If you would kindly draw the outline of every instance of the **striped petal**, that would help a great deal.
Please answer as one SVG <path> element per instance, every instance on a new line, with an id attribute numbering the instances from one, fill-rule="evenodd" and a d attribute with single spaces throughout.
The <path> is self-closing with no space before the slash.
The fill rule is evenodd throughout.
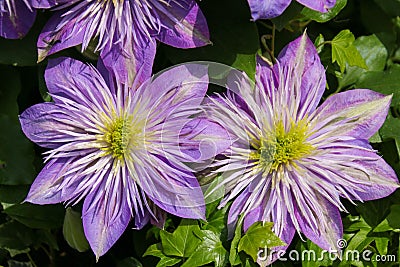
<path id="1" fill-rule="evenodd" d="M 45 73 L 45 78 L 47 87 L 55 102 L 56 103 L 64 103 L 66 99 L 71 100 L 77 104 L 86 106 L 88 108 L 93 108 L 93 104 L 98 107 L 103 104 L 110 104 L 108 102 L 111 97 L 108 87 L 104 80 L 97 70 L 92 67 L 77 60 L 70 58 L 61 57 L 59 58 L 49 60 Z M 97 90 L 92 90 L 92 88 L 97 88 Z"/>
<path id="2" fill-rule="evenodd" d="M 68 166 L 67 162 L 70 162 L 71 159 L 59 158 L 57 159 L 53 159 L 48 162 L 41 171 L 31 186 L 30 190 L 25 200 L 27 202 L 44 205 L 45 204 L 53 204 L 62 202 L 66 200 L 72 196 L 62 197 L 61 195 L 61 191 L 57 190 L 58 185 L 62 183 L 64 173 L 68 170 Z"/>
<path id="3" fill-rule="evenodd" d="M 311 9 L 324 13 L 328 11 L 329 9 L 334 7 L 336 3 L 336 0 L 297 0 L 298 2 Z"/>
<path id="4" fill-rule="evenodd" d="M 48 148 L 56 148 L 60 146 L 64 143 L 70 140 L 70 136 L 64 132 L 72 131 L 73 132 L 76 128 L 70 117 L 67 111 L 60 107 L 58 107 L 52 103 L 42 103 L 33 106 L 24 111 L 19 117 L 22 129 L 25 135 L 32 141 L 41 146 Z"/>
<path id="5" fill-rule="evenodd" d="M 274 71 L 276 75 L 278 73 L 278 69 L 284 66 L 291 66 L 296 74 L 292 76 L 293 83 L 297 87 L 296 83 L 300 84 L 300 104 L 298 113 L 302 115 L 301 117 L 314 111 L 319 103 L 325 89 L 326 84 L 325 69 L 321 62 L 315 46 L 305 33 L 303 35 L 288 44 L 281 52 L 278 57 L 278 61 L 281 66 L 277 65 L 274 66 Z"/>
<path id="6" fill-rule="evenodd" d="M 15 6 L 15 11 L 13 8 L 11 15 L 8 11 L 6 12 L 0 11 L 0 36 L 9 39 L 17 39 L 21 38 L 25 36 L 32 26 L 35 20 L 36 16 L 36 11 L 30 8 L 21 0 L 11 1 Z M 1 1 L 4 2 L 4 0 Z"/>
<path id="7" fill-rule="evenodd" d="M 165 5 L 156 1 L 151 2 L 155 8 L 159 10 L 160 21 L 163 26 L 155 37 L 160 41 L 169 45 L 180 48 L 189 48 L 198 47 L 210 44 L 208 27 L 204 16 L 196 2 L 193 0 L 181 0 L 179 1 L 170 1 L 168 6 Z"/>
<path id="8" fill-rule="evenodd" d="M 115 75 L 118 81 L 126 84 L 131 87 L 135 84 L 140 84 L 146 81 L 150 77 L 151 77 L 153 61 L 156 53 L 156 41 L 152 38 L 150 38 L 139 32 L 136 32 L 134 41 L 132 43 L 128 42 L 120 42 L 113 45 L 111 44 L 106 45 L 102 50 L 100 54 L 105 67 Z"/>
<path id="9" fill-rule="evenodd" d="M 126 200 L 127 196 L 125 195 L 121 183 L 120 186 L 110 191 L 104 188 L 105 181 L 102 186 L 98 188 L 94 188 L 92 192 L 85 198 L 82 211 L 82 218 L 85 235 L 97 259 L 108 251 L 120 237 L 126 229 L 131 218 L 131 212 L 128 207 Z"/>
<path id="10" fill-rule="evenodd" d="M 291 2 L 291 0 L 277 0 L 273 1 L 265 0 L 248 0 L 249 6 L 250 4 L 251 13 L 253 20 L 264 19 L 268 19 L 276 17 L 283 13 L 284 10 L 288 7 Z"/>
<path id="11" fill-rule="evenodd" d="M 64 49 L 78 45 L 84 42 L 86 27 L 91 22 L 78 17 L 74 17 L 66 22 L 63 16 L 64 11 L 58 11 L 51 17 L 45 25 L 40 35 L 39 35 L 37 44 L 38 50 L 38 61 L 40 62 L 49 55 L 53 54 Z M 64 24 L 61 28 L 61 24 Z"/>
<path id="12" fill-rule="evenodd" d="M 338 240 L 342 239 L 343 233 L 343 229 L 341 216 L 338 208 L 332 204 L 322 197 L 319 197 L 318 208 L 317 214 L 319 214 L 316 219 L 320 222 L 317 228 L 310 226 L 309 221 L 311 221 L 307 217 L 316 215 L 302 213 L 298 207 L 296 210 L 296 219 L 300 227 L 302 233 L 309 239 L 323 249 L 328 250 L 336 250 L 340 249 L 337 244 Z M 301 205 L 306 203 L 302 203 Z"/>
<path id="13" fill-rule="evenodd" d="M 368 139 L 379 130 L 386 118 L 392 96 L 388 96 L 365 89 L 355 89 L 333 95 L 326 100 L 310 117 L 317 122 L 313 130 L 318 132 L 309 138 L 321 140 L 328 136 L 351 136 L 358 139 Z"/>

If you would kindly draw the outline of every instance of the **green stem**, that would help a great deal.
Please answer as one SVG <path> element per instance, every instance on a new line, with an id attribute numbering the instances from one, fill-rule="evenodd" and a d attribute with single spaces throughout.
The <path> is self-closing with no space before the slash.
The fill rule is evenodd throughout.
<path id="1" fill-rule="evenodd" d="M 26 253 L 26 254 L 29 260 L 33 266 L 33 267 L 37 267 L 37 266 L 34 261 L 29 252 Z"/>
<path id="2" fill-rule="evenodd" d="M 331 44 L 333 42 L 331 41 L 325 41 L 316 46 L 316 48 L 318 48 L 323 45 L 327 44 Z"/>
<path id="3" fill-rule="evenodd" d="M 275 25 L 273 26 L 271 26 L 266 23 L 262 21 L 258 21 L 256 22 L 268 29 L 272 30 Z"/>

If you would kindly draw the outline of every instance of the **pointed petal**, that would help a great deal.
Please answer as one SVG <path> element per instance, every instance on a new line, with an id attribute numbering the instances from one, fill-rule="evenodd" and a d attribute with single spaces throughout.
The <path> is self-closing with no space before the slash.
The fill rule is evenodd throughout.
<path id="1" fill-rule="evenodd" d="M 175 66 L 154 76 L 148 88 L 144 88 L 143 90 L 148 92 L 154 98 L 153 103 L 158 103 L 162 104 L 166 102 L 166 99 L 170 98 L 171 93 L 167 92 L 176 92 L 173 96 L 171 105 L 175 109 L 177 105 L 183 104 L 189 106 L 198 106 L 204 99 L 209 84 L 208 69 L 207 65 L 188 63 L 187 64 Z"/>
<path id="2" fill-rule="evenodd" d="M 53 54 L 61 50 L 78 45 L 82 43 L 84 39 L 86 29 L 86 25 L 90 25 L 90 21 L 84 19 L 74 18 L 70 20 L 65 22 L 65 18 L 63 15 L 64 11 L 59 11 L 54 13 L 52 17 L 48 21 L 45 25 L 38 39 L 37 45 L 38 49 L 38 61 L 40 62 L 49 55 Z"/>
<path id="3" fill-rule="evenodd" d="M 328 11 L 328 9 L 329 9 L 335 6 L 336 0 L 297 0 L 298 2 L 311 9 L 324 13 Z"/>
<path id="4" fill-rule="evenodd" d="M 248 0 L 248 2 L 250 6 L 252 17 L 254 20 L 263 19 L 268 19 L 276 17 L 283 13 L 284 10 L 288 7 L 291 2 L 291 0 L 277 0 L 273 1 L 257 0 Z"/>
<path id="5" fill-rule="evenodd" d="M 27 197 L 24 201 L 36 204 L 53 204 L 62 202 L 68 200 L 62 196 L 61 191 L 57 191 L 57 187 L 64 179 L 63 175 L 67 170 L 66 164 L 67 160 L 64 158 L 57 158 L 59 159 L 54 159 L 48 162 L 41 171 L 31 186 L 30 190 Z"/>
<path id="6" fill-rule="evenodd" d="M 204 16 L 195 1 L 191 0 L 182 0 L 178 3 L 175 1 L 170 1 L 167 6 L 154 0 L 153 6 L 159 10 L 160 20 L 163 25 L 160 30 L 156 38 L 160 41 L 169 45 L 180 48 L 189 48 L 198 47 L 210 44 L 208 27 Z"/>
<path id="7" fill-rule="evenodd" d="M 317 131 L 311 139 L 320 136 L 325 132 L 329 132 L 329 136 L 351 136 L 358 139 L 369 139 L 373 134 L 379 130 L 386 118 L 390 104 L 392 96 L 388 96 L 366 89 L 355 89 L 333 95 L 326 100 L 311 116 L 312 120 L 316 121 L 315 131 Z"/>
<path id="8" fill-rule="evenodd" d="M 143 228 L 150 220 L 150 215 L 148 211 L 146 209 L 144 213 L 145 214 L 138 213 L 134 215 L 135 229 L 139 230 Z"/>
<path id="9" fill-rule="evenodd" d="M 205 207 L 203 194 L 196 178 L 193 174 L 181 171 L 178 170 L 171 166 L 166 159 L 155 158 L 154 156 L 150 155 L 147 157 L 154 160 L 146 163 L 146 169 L 136 164 L 133 171 L 130 165 L 131 173 L 137 173 L 137 175 L 132 175 L 138 179 L 138 183 L 141 188 L 146 194 L 149 199 L 160 208 L 170 213 L 182 218 L 205 219 Z"/>
<path id="10" fill-rule="evenodd" d="M 24 111 L 19 117 L 22 129 L 24 133 L 30 140 L 43 147 L 50 148 L 56 148 L 62 145 L 62 139 L 68 139 L 68 135 L 61 131 L 74 131 L 75 129 L 72 121 L 70 124 L 63 123 L 59 120 L 67 121 L 65 122 L 71 121 L 70 117 L 66 115 L 69 112 L 65 112 L 63 108 L 57 106 L 52 103 L 41 103 L 33 106 Z"/>
<path id="11" fill-rule="evenodd" d="M 5 11 L 5 12 L 1 11 L 0 20 L 0 36 L 9 39 L 17 39 L 21 38 L 26 35 L 32 26 L 35 20 L 36 16 L 36 10 L 30 10 L 23 1 L 12 1 L 15 5 L 15 14 L 12 15 Z"/>
<path id="12" fill-rule="evenodd" d="M 320 209 L 317 214 L 322 214 L 316 218 L 319 223 L 316 233 L 308 223 L 309 220 L 304 218 L 307 216 L 315 216 L 310 214 L 301 214 L 299 207 L 295 211 L 295 215 L 299 225 L 302 233 L 314 243 L 323 249 L 328 250 L 336 250 L 340 249 L 337 244 L 343 235 L 343 229 L 341 216 L 338 208 L 329 202 L 324 198 L 320 196 L 318 204 Z"/>
<path id="13" fill-rule="evenodd" d="M 118 83 L 124 83 L 131 87 L 135 84 L 141 84 L 151 77 L 152 67 L 156 52 L 156 41 L 153 39 L 139 32 L 136 32 L 133 43 L 128 42 L 112 44 L 107 44 L 102 50 L 100 55 L 106 68 L 116 76 Z"/>
<path id="14" fill-rule="evenodd" d="M 349 167 L 342 170 L 346 174 L 354 179 L 354 182 L 360 190 L 355 190 L 356 195 L 359 197 L 353 200 L 361 199 L 365 201 L 377 199 L 385 197 L 393 193 L 400 186 L 399 181 L 395 172 L 380 156 L 373 152 L 359 151 L 352 150 L 351 154 L 358 158 L 354 163 L 361 166 L 359 170 L 353 167 Z M 357 181 L 362 182 L 361 184 L 357 184 Z M 365 160 L 365 158 L 369 158 L 369 160 Z"/>
<path id="15" fill-rule="evenodd" d="M 220 125 L 205 118 L 196 118 L 187 123 L 182 130 L 180 139 L 185 140 L 185 136 L 190 135 L 190 140 L 183 141 L 181 148 L 182 152 L 188 156 L 187 162 L 197 161 L 201 161 L 214 158 L 217 155 L 221 153 L 230 147 L 234 141 L 232 139 L 226 130 L 221 127 Z"/>
<path id="16" fill-rule="evenodd" d="M 326 84 L 325 70 L 321 62 L 315 46 L 305 33 L 303 35 L 288 44 L 281 52 L 278 57 L 279 63 L 284 66 L 292 66 L 295 73 L 294 77 L 298 77 L 300 83 L 300 92 L 301 94 L 299 110 L 304 116 L 315 110 L 324 92 Z M 279 67 L 277 64 L 273 66 L 275 74 L 277 73 Z"/>
<path id="17" fill-rule="evenodd" d="M 122 188 L 118 188 L 122 190 L 120 191 L 107 194 L 104 191 L 104 183 L 99 190 L 94 190 L 85 198 L 82 211 L 82 217 L 85 235 L 97 259 L 108 251 L 115 243 L 123 233 L 127 227 L 131 218 L 131 212 L 128 207 L 126 200 L 126 196 L 123 192 Z M 119 214 L 114 218 L 109 214 Z M 119 197 L 114 194 L 120 194 Z"/>
<path id="18" fill-rule="evenodd" d="M 47 87 L 50 93 L 53 97 L 54 102 L 57 103 L 63 102 L 56 97 L 58 96 L 69 99 L 81 105 L 86 105 L 91 111 L 94 105 L 100 105 L 103 103 L 109 105 L 109 103 L 111 96 L 109 89 L 103 78 L 96 69 L 77 60 L 71 58 L 61 57 L 59 58 L 49 60 L 45 73 L 45 78 Z"/>

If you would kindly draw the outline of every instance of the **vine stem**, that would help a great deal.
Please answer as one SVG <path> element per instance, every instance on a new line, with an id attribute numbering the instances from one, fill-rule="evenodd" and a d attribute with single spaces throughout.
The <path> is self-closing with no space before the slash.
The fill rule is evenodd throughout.
<path id="1" fill-rule="evenodd" d="M 37 266 L 34 261 L 29 252 L 26 253 L 26 254 L 29 260 L 33 266 L 33 267 L 37 267 Z"/>

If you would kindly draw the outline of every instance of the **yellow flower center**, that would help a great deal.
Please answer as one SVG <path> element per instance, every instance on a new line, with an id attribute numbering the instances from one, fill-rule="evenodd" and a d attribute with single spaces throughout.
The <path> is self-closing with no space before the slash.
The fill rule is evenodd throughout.
<path id="1" fill-rule="evenodd" d="M 262 136 L 258 142 L 253 142 L 253 146 L 256 150 L 249 156 L 253 160 L 259 160 L 258 168 L 262 169 L 265 172 L 277 171 L 280 166 L 293 163 L 294 160 L 298 160 L 305 156 L 310 154 L 314 149 L 312 145 L 307 142 L 308 133 L 307 132 L 308 127 L 306 120 L 300 120 L 297 124 L 291 123 L 290 127 L 287 131 L 282 121 L 279 121 L 275 126 L 275 128 L 271 135 L 266 138 Z"/>
<path id="2" fill-rule="evenodd" d="M 130 140 L 131 136 L 131 125 L 130 121 L 126 118 L 118 118 L 115 120 L 106 127 L 106 131 L 102 140 L 107 143 L 106 147 L 103 149 L 107 151 L 107 154 L 112 154 L 113 158 L 123 159 L 129 147 Z"/>

